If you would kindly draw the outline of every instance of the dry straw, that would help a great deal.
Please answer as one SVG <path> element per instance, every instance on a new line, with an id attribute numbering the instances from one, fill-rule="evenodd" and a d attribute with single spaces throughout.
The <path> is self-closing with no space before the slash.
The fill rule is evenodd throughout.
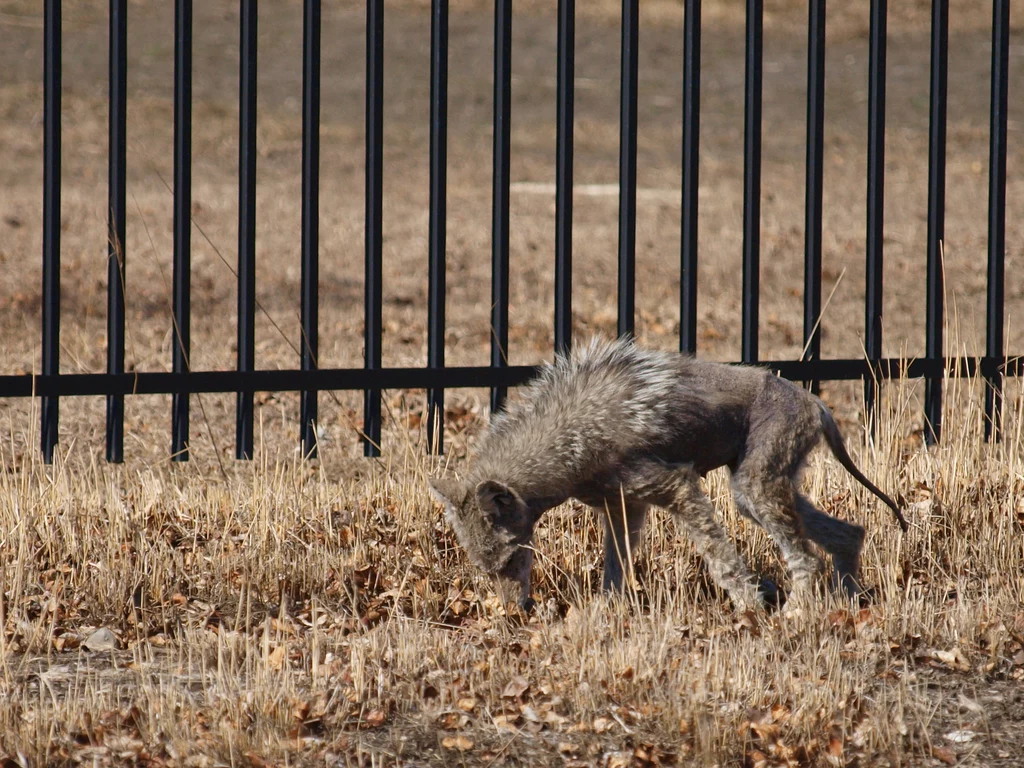
<path id="1" fill-rule="evenodd" d="M 1004 442 L 983 444 L 980 380 L 949 380 L 942 445 L 926 450 L 921 442 L 919 383 L 899 380 L 885 387 L 874 441 L 865 430 L 848 435 L 858 464 L 906 501 L 912 531 L 900 536 L 889 516 L 822 451 L 815 454 L 804 479 L 809 493 L 825 509 L 868 525 L 864 577 L 878 590 L 875 603 L 862 611 L 831 596 L 813 616 L 736 615 L 705 578 L 691 545 L 658 513 L 642 544 L 630 599 L 611 602 L 597 595 L 600 527 L 581 507 L 569 504 L 548 515 L 537 538 L 536 617 L 505 617 L 485 581 L 467 566 L 424 487 L 431 467 L 407 418 L 392 412 L 386 444 L 397 447 L 382 465 L 349 465 L 348 480 L 326 444 L 322 463 L 307 463 L 262 444 L 256 462 L 230 465 L 225 475 L 195 466 L 105 465 L 78 444 L 66 447 L 51 468 L 42 465 L 11 423 L 0 476 L 0 534 L 2 593 L 0 751 L 27 765 L 82 760 L 117 762 L 140 754 L 172 764 L 307 763 L 370 764 L 443 764 L 453 752 L 468 764 L 559 759 L 608 764 L 627 751 L 653 760 L 750 761 L 771 764 L 841 764 L 855 756 L 910 761 L 923 754 L 1002 748 L 998 710 L 1024 674 L 1024 496 L 1019 395 L 1010 391 Z M 708 490 L 755 566 L 777 578 L 784 572 L 766 538 L 730 508 L 724 474 L 709 476 Z M 117 646 L 89 651 L 93 631 L 113 629 Z M 955 745 L 943 733 L 978 733 Z"/>

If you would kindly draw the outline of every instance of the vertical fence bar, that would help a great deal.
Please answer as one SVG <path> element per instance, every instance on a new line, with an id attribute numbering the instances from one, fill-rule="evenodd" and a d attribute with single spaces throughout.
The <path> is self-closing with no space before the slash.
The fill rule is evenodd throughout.
<path id="1" fill-rule="evenodd" d="M 987 314 L 986 331 L 986 357 L 1004 359 L 1004 283 L 1006 190 L 1010 0 L 993 0 L 992 61 L 991 84 L 988 236 Z M 987 377 L 985 404 L 985 440 L 999 439 L 1002 425 L 1002 385 L 1003 373 L 999 371 Z"/>
<path id="2" fill-rule="evenodd" d="M 882 355 L 884 197 L 885 105 L 887 15 L 887 0 L 871 0 L 869 46 L 867 201 L 865 297 L 865 353 L 874 370 Z M 872 432 L 875 426 L 876 379 L 869 375 L 864 381 L 864 397 Z"/>
<path id="3" fill-rule="evenodd" d="M 109 23 L 109 89 L 108 198 L 107 374 L 120 374 L 124 372 L 125 358 L 125 298 L 126 276 L 125 272 L 126 180 L 126 134 L 127 0 L 110 0 Z M 106 461 L 120 464 L 123 460 L 124 410 L 124 395 L 118 394 L 106 397 Z"/>
<path id="4" fill-rule="evenodd" d="M 743 285 L 741 359 L 745 364 L 758 361 L 760 222 L 763 45 L 762 41 L 763 21 L 763 0 L 747 0 L 746 11 L 744 146 L 743 251 Z"/>
<path id="5" fill-rule="evenodd" d="M 639 0 L 622 0 L 620 102 L 620 144 L 618 280 L 618 336 L 633 335 L 635 320 L 635 256 L 636 232 L 637 117 L 638 51 L 638 14 Z"/>
<path id="6" fill-rule="evenodd" d="M 823 173 L 823 155 L 826 11 L 825 0 L 809 0 L 807 136 L 806 163 L 805 242 L 804 303 L 804 334 L 805 352 L 802 359 L 820 360 L 821 331 L 820 326 L 821 304 Z M 813 392 L 818 392 L 819 383 L 811 380 L 810 387 Z"/>
<path id="7" fill-rule="evenodd" d="M 303 24 L 302 180 L 301 223 L 301 324 L 302 330 L 301 369 L 306 371 L 318 368 L 318 274 L 320 123 L 321 0 L 304 0 Z M 318 393 L 314 390 L 304 390 L 300 396 L 300 437 L 303 455 L 307 457 L 316 457 L 317 450 Z"/>
<path id="8" fill-rule="evenodd" d="M 44 6 L 44 159 L 42 286 L 42 375 L 59 374 L 60 298 L 61 116 L 61 0 L 46 0 Z M 41 397 L 41 449 L 45 463 L 51 464 L 58 437 L 59 399 L 55 396 Z"/>
<path id="9" fill-rule="evenodd" d="M 237 368 L 244 373 L 255 369 L 255 264 L 257 65 L 257 0 L 240 0 L 240 129 L 239 154 L 238 290 L 238 315 Z M 236 459 L 251 459 L 254 451 L 253 428 L 253 391 L 237 392 L 236 443 Z"/>
<path id="10" fill-rule="evenodd" d="M 926 358 L 941 358 L 943 353 L 943 275 L 942 254 L 944 235 L 945 174 L 947 95 L 948 10 L 948 0 L 933 0 L 932 7 L 930 94 L 927 250 L 926 351 Z M 925 422 L 924 435 L 927 443 L 932 444 L 941 438 L 942 376 L 926 379 L 925 396 Z"/>
<path id="11" fill-rule="evenodd" d="M 364 367 L 372 371 L 382 366 L 382 214 L 383 144 L 383 70 L 384 36 L 383 0 L 367 0 L 366 48 L 366 117 L 365 215 Z M 381 439 L 381 391 L 377 389 L 364 390 L 364 456 L 379 456 Z"/>
<path id="12" fill-rule="evenodd" d="M 509 216 L 511 89 L 511 46 L 512 0 L 495 0 L 494 83 L 492 229 L 492 272 L 491 367 L 505 367 L 508 363 L 509 241 Z M 507 387 L 494 387 L 491 392 L 491 413 L 501 409 L 507 393 Z"/>
<path id="13" fill-rule="evenodd" d="M 431 35 L 430 149 L 428 258 L 429 264 L 428 305 L 428 367 L 443 368 L 445 363 L 446 229 L 447 161 L 448 20 L 449 0 L 432 0 Z M 443 453 L 444 393 L 443 388 L 432 388 L 427 391 L 428 409 L 427 434 L 428 450 L 434 453 Z"/>
<path id="14" fill-rule="evenodd" d="M 571 345 L 572 323 L 572 245 L 574 84 L 575 0 L 558 0 L 557 52 L 556 161 L 556 207 L 554 327 L 554 344 L 556 353 L 568 353 Z"/>
<path id="15" fill-rule="evenodd" d="M 189 371 L 190 347 L 190 263 L 192 72 L 192 0 L 176 0 L 175 9 L 174 134 L 173 245 L 173 319 L 175 338 L 172 350 L 172 369 L 177 375 Z M 172 461 L 187 461 L 189 457 L 189 394 L 176 392 L 172 397 Z"/>
<path id="16" fill-rule="evenodd" d="M 681 251 L 680 340 L 680 351 L 692 354 L 696 353 L 697 313 L 699 153 L 701 34 L 701 0 L 686 0 L 683 39 L 682 193 Z"/>

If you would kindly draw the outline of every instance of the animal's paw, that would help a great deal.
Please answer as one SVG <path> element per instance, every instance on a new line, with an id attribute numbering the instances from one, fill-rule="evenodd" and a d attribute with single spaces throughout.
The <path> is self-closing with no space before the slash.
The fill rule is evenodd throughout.
<path id="1" fill-rule="evenodd" d="M 504 603 L 504 613 L 506 621 L 513 626 L 523 626 L 529 622 L 536 606 L 536 601 L 528 597 L 513 601 L 508 601 Z"/>
<path id="2" fill-rule="evenodd" d="M 765 609 L 771 611 L 777 610 L 782 608 L 786 601 L 786 596 L 784 592 L 780 590 L 772 580 L 763 577 L 758 580 L 757 589 L 759 600 Z"/>
<path id="3" fill-rule="evenodd" d="M 875 587 L 862 588 L 856 592 L 856 597 L 859 607 L 864 608 L 868 607 L 873 604 L 878 600 L 879 594 L 878 589 Z"/>
<path id="4" fill-rule="evenodd" d="M 518 601 L 518 605 L 521 611 L 522 611 L 526 614 L 530 614 L 534 609 L 536 605 L 536 601 L 528 596 Z"/>

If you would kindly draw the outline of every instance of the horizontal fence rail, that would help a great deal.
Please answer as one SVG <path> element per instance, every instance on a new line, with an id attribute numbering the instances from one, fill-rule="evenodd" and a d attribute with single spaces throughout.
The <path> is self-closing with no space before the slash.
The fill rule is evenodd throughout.
<path id="1" fill-rule="evenodd" d="M 43 149 L 41 373 L 0 376 L 0 397 L 41 398 L 40 445 L 45 462 L 51 462 L 57 442 L 60 397 L 103 396 L 107 401 L 106 458 L 113 463 L 123 461 L 125 395 L 171 394 L 171 453 L 175 462 L 189 459 L 189 397 L 198 393 L 236 394 L 236 458 L 252 458 L 255 391 L 300 392 L 299 436 L 304 457 L 317 455 L 318 392 L 334 390 L 363 391 L 362 441 L 368 457 L 381 452 L 382 392 L 390 388 L 427 391 L 427 450 L 442 453 L 446 388 L 489 388 L 492 412 L 501 409 L 508 389 L 526 383 L 539 367 L 509 364 L 513 0 L 494 0 L 493 55 L 490 366 L 445 365 L 447 205 L 449 0 L 430 0 L 429 199 L 426 259 L 427 367 L 386 367 L 382 352 L 384 189 L 384 1 L 366 1 L 363 367 L 327 368 L 319 366 L 319 259 L 321 0 L 303 0 L 301 63 L 302 122 L 300 252 L 301 338 L 296 370 L 260 370 L 256 360 L 257 0 L 239 0 L 237 357 L 235 370 L 192 370 L 190 274 L 191 270 L 193 0 L 174 0 L 173 217 L 173 271 L 171 371 L 125 372 L 125 305 L 130 292 L 125 245 L 129 2 L 110 0 L 108 213 L 107 278 L 106 373 L 60 373 L 62 3 L 43 1 Z M 821 359 L 826 30 L 825 0 L 808 0 L 803 328 L 805 350 L 799 360 L 763 361 L 759 349 L 762 165 L 763 0 L 745 0 L 744 65 L 741 360 L 815 387 L 819 381 L 863 381 L 867 412 L 873 415 L 881 381 L 901 377 L 925 379 L 925 440 L 940 439 L 943 381 L 952 376 L 985 378 L 985 438 L 999 438 L 1004 378 L 1024 375 L 1024 359 L 1004 350 L 1004 292 L 1010 0 L 992 0 L 986 332 L 984 357 L 943 357 L 943 258 L 949 23 L 949 0 L 931 0 L 927 236 L 921 263 L 925 270 L 925 356 L 908 359 L 885 358 L 882 352 L 885 170 L 887 0 L 869 0 L 864 359 Z M 565 353 L 572 342 L 575 0 L 558 0 L 551 10 L 556 36 L 554 111 L 554 352 Z M 682 72 L 682 143 L 679 346 L 683 352 L 698 353 L 698 265 L 701 61 L 701 0 L 684 0 L 680 60 Z M 622 0 L 620 21 L 617 288 L 618 334 L 633 335 L 635 315 L 639 50 L 643 42 L 639 21 L 639 0 Z"/>
<path id="2" fill-rule="evenodd" d="M 92 373 L 49 375 L 0 375 L 0 397 L 47 397 L 125 394 L 224 393 L 243 391 L 360 390 L 450 388 L 508 388 L 524 384 L 537 374 L 541 366 L 479 367 L 432 368 L 358 368 L 301 370 L 203 371 L 181 374 L 170 372 L 144 372 L 115 375 Z M 873 377 L 879 379 L 916 378 L 1021 376 L 1024 372 L 1024 358 L 968 358 L 906 359 L 888 358 L 873 362 L 862 359 L 844 359 L 761 361 L 758 365 L 787 379 L 849 381 Z"/>

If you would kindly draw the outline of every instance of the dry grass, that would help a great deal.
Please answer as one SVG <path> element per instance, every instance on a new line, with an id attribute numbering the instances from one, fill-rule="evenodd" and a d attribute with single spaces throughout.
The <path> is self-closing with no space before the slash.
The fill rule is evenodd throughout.
<path id="1" fill-rule="evenodd" d="M 864 611 L 833 602 L 804 617 L 735 615 L 706 580 L 688 542 L 658 515 L 640 554 L 637 593 L 618 603 L 598 597 L 598 529 L 573 505 L 551 512 L 540 533 L 536 617 L 505 617 L 484 582 L 467 566 L 426 493 L 421 393 L 388 392 L 383 461 L 358 460 L 359 395 L 321 395 L 321 459 L 303 464 L 295 454 L 296 396 L 259 394 L 260 446 L 252 465 L 232 461 L 233 396 L 194 397 L 190 464 L 170 465 L 167 397 L 128 398 L 125 466 L 102 462 L 103 403 L 98 397 L 62 400 L 60 456 L 53 468 L 39 465 L 34 403 L 0 401 L 0 765 L 217 765 L 708 765 L 1018 765 L 1024 671 L 1024 478 L 1020 392 L 1011 384 L 1004 444 L 982 444 L 979 383 L 950 384 L 942 446 L 923 448 L 919 385 L 888 385 L 876 442 L 867 442 L 853 384 L 827 387 L 861 466 L 887 490 L 903 494 L 914 526 L 907 537 L 830 459 L 816 455 L 805 480 L 823 508 L 869 525 L 865 573 L 879 599 Z M 105 350 L 106 5 L 91 1 L 65 5 L 62 371 L 100 371 Z M 169 3 L 132 3 L 129 74 L 128 362 L 138 370 L 166 370 L 170 361 L 170 212 L 172 68 Z M 233 368 L 237 131 L 237 3 L 196 3 L 193 216 L 210 241 L 193 229 L 194 367 Z M 387 3 L 384 360 L 390 366 L 425 361 L 428 15 L 423 1 Z M 0 165 L 0 373 L 38 370 L 41 230 L 41 41 L 38 4 L 14 0 L 0 8 L 0 129 L 7 150 Z M 447 348 L 450 364 L 485 363 L 489 337 L 491 15 L 487 2 L 452 3 Z M 362 275 L 363 5 L 331 2 L 324 7 L 321 233 L 321 364 L 360 364 Z M 551 349 L 553 206 L 544 186 L 554 179 L 554 16 L 550 3 L 523 1 L 514 24 L 511 362 L 536 363 Z M 261 5 L 258 234 L 258 366 L 295 367 L 298 339 L 299 16 L 288 3 Z M 742 3 L 705 2 L 701 193 L 700 354 L 721 360 L 738 357 L 742 125 Z M 800 352 L 804 126 L 805 4 L 782 0 L 767 10 L 761 340 L 764 357 L 793 358 Z M 679 2 L 644 2 L 642 20 L 637 296 L 638 334 L 647 344 L 673 348 L 678 334 L 681 14 Z M 891 6 L 886 229 L 886 355 L 915 355 L 922 350 L 927 121 L 927 2 Z M 823 322 L 825 356 L 861 354 L 867 4 L 830 8 L 827 74 L 825 295 L 844 278 Z M 987 126 L 988 2 L 953 2 L 946 247 L 947 307 L 964 321 L 951 333 L 950 354 L 979 354 L 983 346 Z M 611 185 L 617 177 L 618 33 L 615 2 L 578 3 L 576 166 L 579 185 Z M 580 335 L 614 329 L 616 196 L 589 195 L 582 186 L 575 201 L 574 326 Z M 1022 346 L 1024 220 L 1019 116 L 1011 104 L 1006 289 L 1009 352 Z M 483 392 L 450 392 L 445 438 L 455 469 L 484 424 Z M 777 577 L 781 567 L 762 534 L 736 519 L 717 474 L 709 489 L 755 566 Z M 1024 78 L 1020 57 L 1011 60 L 1011 82 Z"/>
<path id="2" fill-rule="evenodd" d="M 636 592 L 621 602 L 596 596 L 599 528 L 583 509 L 571 504 L 550 512 L 539 532 L 535 617 L 506 616 L 484 580 L 469 569 L 426 491 L 422 436 L 398 414 L 388 422 L 392 451 L 383 463 L 345 465 L 329 446 L 321 462 L 304 463 L 264 444 L 253 464 L 217 467 L 216 463 L 104 465 L 76 446 L 47 468 L 13 438 L 4 445 L 0 493 L 1 592 L 0 751 L 19 764 L 280 765 L 657 765 L 678 763 L 769 765 L 925 764 L 930 757 L 967 764 L 1017 764 L 1024 657 L 1024 467 L 1019 398 L 1013 398 L 1005 443 L 982 443 L 976 384 L 948 410 L 944 444 L 928 451 L 918 444 L 911 414 L 920 408 L 912 385 L 899 381 L 888 388 L 876 443 L 851 435 L 857 461 L 885 487 L 904 494 L 913 529 L 900 537 L 884 508 L 872 503 L 826 455 L 817 452 L 805 478 L 810 494 L 827 510 L 867 523 L 866 579 L 879 590 L 875 604 L 862 610 L 833 601 L 811 616 L 735 615 L 705 579 L 691 546 L 657 515 L 639 558 Z M 727 506 L 724 478 L 715 474 L 707 485 L 748 555 L 760 569 L 779 576 L 780 566 L 762 534 L 744 525 Z M 92 633 L 98 626 L 114 631 L 116 648 Z M 468 415 L 465 427 L 475 433 L 481 419 Z"/>

